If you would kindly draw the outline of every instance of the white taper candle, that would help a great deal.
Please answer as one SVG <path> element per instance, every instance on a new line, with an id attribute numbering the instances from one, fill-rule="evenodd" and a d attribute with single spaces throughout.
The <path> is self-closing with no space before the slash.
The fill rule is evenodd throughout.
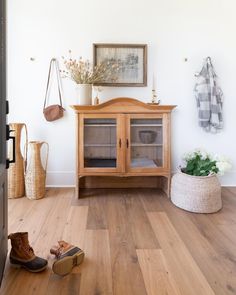
<path id="1" fill-rule="evenodd" d="M 153 77 L 152 86 L 152 90 L 155 90 L 156 89 L 155 76 L 153 72 Z"/>

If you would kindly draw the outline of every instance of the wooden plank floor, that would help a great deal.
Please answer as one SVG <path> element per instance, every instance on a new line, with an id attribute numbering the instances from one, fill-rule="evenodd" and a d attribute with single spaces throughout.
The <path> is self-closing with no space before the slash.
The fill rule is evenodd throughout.
<path id="1" fill-rule="evenodd" d="M 236 294 L 236 188 L 223 188 L 223 208 L 220 212 L 213 214 L 193 214 L 177 208 L 161 192 L 154 189 L 93 189 L 81 191 L 83 198 L 78 200 L 74 195 L 74 190 L 70 188 L 62 189 L 48 189 L 46 198 L 36 201 L 29 200 L 25 198 L 9 200 L 9 232 L 28 231 L 30 241 L 37 255 L 44 257 L 50 262 L 47 270 L 38 274 L 33 274 L 21 269 L 13 269 L 7 260 L 1 291 L 1 295 L 52 295 L 111 295 L 176 295 L 213 295 Z M 50 246 L 56 244 L 62 238 L 84 249 L 86 257 L 82 265 L 74 268 L 70 275 L 60 277 L 52 273 L 51 268 L 54 258 L 49 253 Z"/>

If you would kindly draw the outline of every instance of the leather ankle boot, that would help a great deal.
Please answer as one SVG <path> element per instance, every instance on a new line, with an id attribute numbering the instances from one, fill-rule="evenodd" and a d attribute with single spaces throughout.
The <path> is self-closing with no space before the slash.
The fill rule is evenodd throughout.
<path id="1" fill-rule="evenodd" d="M 50 253 L 55 255 L 57 260 L 53 263 L 52 268 L 53 272 L 59 275 L 63 276 L 71 272 L 72 268 L 81 264 L 84 258 L 84 251 L 79 248 L 64 241 L 58 241 L 58 246 L 55 246 L 50 249 Z"/>
<path id="2" fill-rule="evenodd" d="M 11 245 L 12 247 L 10 253 L 10 262 L 12 266 L 18 267 L 22 267 L 31 272 L 40 272 L 44 270 L 47 266 L 48 261 L 44 259 L 36 256 L 33 249 L 29 244 L 28 237 L 28 233 L 26 232 L 16 232 L 18 233 L 13 233 L 9 234 L 8 239 L 12 240 L 11 241 Z"/>

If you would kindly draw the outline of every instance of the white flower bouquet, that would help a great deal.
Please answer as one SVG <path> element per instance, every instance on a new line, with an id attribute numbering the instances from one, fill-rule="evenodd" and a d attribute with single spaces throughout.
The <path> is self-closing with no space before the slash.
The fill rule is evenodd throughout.
<path id="1" fill-rule="evenodd" d="M 192 152 L 184 155 L 183 159 L 185 162 L 185 167 L 181 169 L 181 171 L 187 174 L 197 176 L 207 176 L 213 174 L 223 175 L 226 171 L 230 170 L 232 166 L 230 162 L 226 157 L 215 155 L 213 156 L 205 151 L 201 149 L 197 149 Z"/>

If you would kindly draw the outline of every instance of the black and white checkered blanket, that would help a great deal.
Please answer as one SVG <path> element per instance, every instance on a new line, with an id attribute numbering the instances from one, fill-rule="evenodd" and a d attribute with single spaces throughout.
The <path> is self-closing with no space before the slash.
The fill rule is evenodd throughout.
<path id="1" fill-rule="evenodd" d="M 200 73 L 196 75 L 197 79 L 194 90 L 197 103 L 199 124 L 205 131 L 215 133 L 223 128 L 222 106 L 223 98 L 223 94 L 221 89 L 217 83 L 217 78 L 210 58 L 209 57 L 204 60 L 203 68 Z"/>

